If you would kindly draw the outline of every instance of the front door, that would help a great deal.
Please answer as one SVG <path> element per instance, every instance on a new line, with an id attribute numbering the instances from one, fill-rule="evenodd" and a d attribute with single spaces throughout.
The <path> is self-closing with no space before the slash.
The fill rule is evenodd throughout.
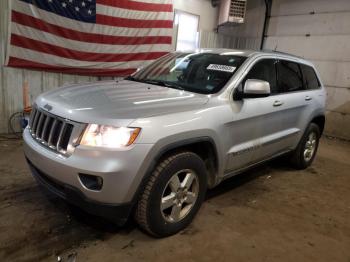
<path id="1" fill-rule="evenodd" d="M 254 79 L 263 80 L 269 82 L 271 91 L 271 95 L 267 97 L 249 98 L 244 98 L 238 101 L 233 101 L 232 110 L 232 121 L 229 125 L 232 138 L 232 142 L 228 150 L 227 165 L 226 172 L 234 171 L 259 161 L 284 149 L 280 142 L 281 138 L 287 135 L 283 121 L 283 102 L 281 102 L 283 95 L 280 91 L 277 85 L 276 68 L 276 59 L 263 59 L 258 61 L 252 66 L 247 75 L 240 84 L 239 88 L 243 87 L 247 79 Z"/>

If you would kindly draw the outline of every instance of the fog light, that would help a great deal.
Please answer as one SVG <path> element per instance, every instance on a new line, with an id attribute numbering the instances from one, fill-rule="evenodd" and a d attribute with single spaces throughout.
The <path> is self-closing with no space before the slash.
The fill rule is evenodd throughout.
<path id="1" fill-rule="evenodd" d="M 87 188 L 91 190 L 101 190 L 103 185 L 103 181 L 102 177 L 91 175 L 79 173 L 79 177 L 82 184 Z"/>

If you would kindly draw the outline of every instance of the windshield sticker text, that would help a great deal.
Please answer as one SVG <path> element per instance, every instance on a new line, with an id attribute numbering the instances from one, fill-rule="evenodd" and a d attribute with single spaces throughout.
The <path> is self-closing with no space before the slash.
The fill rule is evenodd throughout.
<path id="1" fill-rule="evenodd" d="M 210 64 L 207 68 L 207 70 L 213 70 L 218 71 L 229 72 L 231 73 L 235 71 L 236 67 L 224 65 L 214 64 Z"/>

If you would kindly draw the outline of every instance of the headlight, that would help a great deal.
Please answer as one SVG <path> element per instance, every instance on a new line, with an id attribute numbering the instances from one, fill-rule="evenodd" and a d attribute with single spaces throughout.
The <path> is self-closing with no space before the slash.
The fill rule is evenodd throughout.
<path id="1" fill-rule="evenodd" d="M 89 124 L 83 135 L 82 139 L 80 144 L 82 145 L 103 147 L 118 148 L 125 147 L 131 145 L 135 140 L 140 132 L 140 128 L 116 127 L 104 125 Z"/>

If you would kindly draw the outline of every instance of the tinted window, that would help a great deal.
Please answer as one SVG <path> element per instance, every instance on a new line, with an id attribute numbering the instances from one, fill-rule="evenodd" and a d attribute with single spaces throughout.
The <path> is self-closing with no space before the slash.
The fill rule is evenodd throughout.
<path id="1" fill-rule="evenodd" d="M 304 82 L 306 89 L 318 89 L 320 86 L 320 84 L 317 77 L 315 72 L 313 68 L 309 66 L 301 64 L 300 66 L 302 70 L 304 81 Z"/>
<path id="2" fill-rule="evenodd" d="M 276 82 L 276 77 L 275 60 L 273 59 L 265 59 L 256 63 L 251 69 L 247 75 L 245 79 L 245 80 L 250 79 L 254 79 L 263 80 L 269 82 L 270 84 L 271 93 L 278 93 Z"/>
<path id="3" fill-rule="evenodd" d="M 175 88 L 198 93 L 209 94 L 218 92 L 230 79 L 245 60 L 247 58 L 228 53 L 219 54 L 211 53 L 180 53 L 171 53 L 157 60 L 127 79 L 130 80 L 164 86 L 171 88 Z"/>
<path id="4" fill-rule="evenodd" d="M 293 62 L 280 60 L 277 64 L 278 72 L 278 84 L 280 88 L 284 90 L 284 92 L 291 92 L 296 91 L 303 90 L 303 82 L 301 72 L 298 64 Z"/>

